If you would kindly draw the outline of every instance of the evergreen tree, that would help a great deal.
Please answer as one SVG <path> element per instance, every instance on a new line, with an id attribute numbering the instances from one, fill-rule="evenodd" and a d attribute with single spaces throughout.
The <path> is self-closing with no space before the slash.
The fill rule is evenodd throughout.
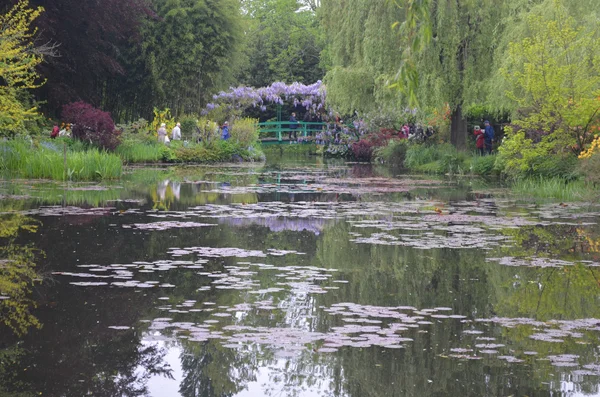
<path id="1" fill-rule="evenodd" d="M 238 0 L 155 0 L 154 3 L 159 19 L 147 21 L 143 29 L 144 41 L 142 45 L 141 53 L 150 81 L 153 103 L 171 108 L 175 115 L 186 112 L 197 112 L 216 90 L 224 87 L 231 83 L 236 68 L 241 34 L 240 9 Z"/>
<path id="2" fill-rule="evenodd" d="M 323 42 L 319 29 L 316 13 L 298 0 L 244 0 L 243 7 L 245 15 L 246 41 L 248 63 L 240 77 L 241 82 L 249 86 L 260 87 L 267 86 L 277 81 L 291 83 L 296 81 L 306 84 L 311 84 L 323 78 L 324 71 L 320 63 L 320 54 L 323 48 Z"/>

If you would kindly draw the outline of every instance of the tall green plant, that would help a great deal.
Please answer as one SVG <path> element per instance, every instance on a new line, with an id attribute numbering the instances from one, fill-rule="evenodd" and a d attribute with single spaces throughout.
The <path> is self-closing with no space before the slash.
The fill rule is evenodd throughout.
<path id="1" fill-rule="evenodd" d="M 530 33 L 528 37 L 510 44 L 505 62 L 501 71 L 509 86 L 506 94 L 514 103 L 517 110 L 511 127 L 506 129 L 506 138 L 499 150 L 500 158 L 510 175 L 521 175 L 533 172 L 550 157 L 561 159 L 573 157 L 583 149 L 594 137 L 591 129 L 600 122 L 600 47 L 597 29 L 591 30 L 578 24 L 560 0 L 553 0 L 553 12 L 551 16 L 532 14 L 527 17 Z"/>

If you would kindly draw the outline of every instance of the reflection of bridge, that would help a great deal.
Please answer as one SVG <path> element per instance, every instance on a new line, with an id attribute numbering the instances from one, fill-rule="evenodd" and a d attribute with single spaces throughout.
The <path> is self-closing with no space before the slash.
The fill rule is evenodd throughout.
<path id="1" fill-rule="evenodd" d="M 295 134 L 305 140 L 310 137 L 314 137 L 319 132 L 326 128 L 327 123 L 319 122 L 307 122 L 299 121 L 295 123 L 291 123 L 290 121 L 273 121 L 259 123 L 260 133 L 260 140 L 265 144 L 290 142 L 289 133 Z M 296 128 L 292 128 L 292 124 L 296 124 Z"/>

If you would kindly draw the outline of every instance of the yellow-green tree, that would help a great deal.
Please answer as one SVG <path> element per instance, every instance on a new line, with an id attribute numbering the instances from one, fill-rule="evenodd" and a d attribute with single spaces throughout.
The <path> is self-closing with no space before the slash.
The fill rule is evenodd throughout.
<path id="1" fill-rule="evenodd" d="M 573 153 L 579 153 L 593 140 L 595 127 L 600 120 L 600 45 L 597 27 L 584 25 L 571 16 L 562 1 L 556 0 L 550 6 L 553 12 L 550 16 L 533 14 L 528 16 L 529 36 L 509 45 L 501 73 L 508 84 L 507 97 L 514 102 L 516 110 L 511 127 L 506 130 L 506 137 L 499 151 L 506 172 L 510 175 L 524 176 L 536 172 L 551 157 L 574 159 Z"/>
<path id="2" fill-rule="evenodd" d="M 34 9 L 30 8 L 28 0 L 21 0 L 5 14 L 0 15 L 0 135 L 16 131 L 23 127 L 24 122 L 33 118 L 37 115 L 37 108 L 26 104 L 27 91 L 41 86 L 44 82 L 39 79 L 36 68 L 43 60 L 43 56 L 34 43 L 34 38 L 36 34 L 36 29 L 32 28 L 32 22 L 43 12 L 43 8 L 39 7 Z"/>

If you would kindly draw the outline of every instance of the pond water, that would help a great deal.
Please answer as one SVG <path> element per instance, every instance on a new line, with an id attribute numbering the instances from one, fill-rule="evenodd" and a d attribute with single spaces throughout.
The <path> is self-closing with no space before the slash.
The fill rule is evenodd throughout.
<path id="1" fill-rule="evenodd" d="M 0 233 L 2 274 L 0 304 L 5 328 L 1 335 L 0 394 L 26 396 L 374 396 L 600 396 L 600 207 L 591 204 L 515 202 L 495 190 L 475 189 L 473 180 L 443 180 L 398 175 L 384 168 L 311 159 L 291 161 L 272 161 L 265 165 L 218 166 L 175 169 L 135 168 L 116 184 L 67 184 L 39 181 L 4 181 L 0 186 Z"/>

